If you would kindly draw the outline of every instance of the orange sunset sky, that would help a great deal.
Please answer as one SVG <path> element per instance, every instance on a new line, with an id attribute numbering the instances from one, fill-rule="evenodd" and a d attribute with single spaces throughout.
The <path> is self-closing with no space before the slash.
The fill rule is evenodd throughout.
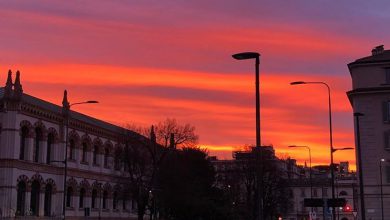
<path id="1" fill-rule="evenodd" d="M 389 48 L 390 31 L 388 27 L 390 3 L 386 1 L 322 1 L 300 0 L 295 1 L 269 0 L 216 1 L 210 0 L 135 1 L 129 0 L 94 0 L 64 1 L 42 0 L 34 1 L 0 1 L 0 82 L 5 83 L 7 70 L 20 70 L 24 92 L 60 105 L 62 100 L 63 90 L 67 88 L 70 102 L 75 102 L 93 99 L 99 100 L 100 104 L 96 105 L 75 106 L 75 110 L 118 125 L 123 125 L 127 123 L 149 126 L 170 117 L 175 118 L 181 123 L 192 123 L 200 137 L 199 145 L 208 148 L 211 155 L 216 155 L 220 158 L 231 158 L 231 151 L 255 142 L 255 103 L 254 60 L 241 61 L 233 60 L 231 54 L 252 50 L 261 53 L 261 64 L 260 68 L 262 145 L 272 144 L 281 158 L 292 157 L 302 164 L 309 159 L 306 149 L 289 149 L 287 145 L 306 145 L 312 148 L 313 165 L 329 163 L 329 137 L 327 95 L 325 87 L 317 85 L 289 86 L 290 81 L 325 81 L 331 86 L 333 111 L 334 147 L 354 147 L 352 110 L 345 93 L 351 89 L 351 80 L 346 64 L 369 54 L 373 46 L 383 44 Z M 335 154 L 335 162 L 349 160 L 355 168 L 355 151 L 340 151 Z"/>

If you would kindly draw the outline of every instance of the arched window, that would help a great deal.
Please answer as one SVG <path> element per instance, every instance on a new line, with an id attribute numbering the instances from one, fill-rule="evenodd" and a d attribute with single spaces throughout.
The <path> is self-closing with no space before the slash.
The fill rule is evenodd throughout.
<path id="1" fill-rule="evenodd" d="M 121 157 L 121 151 L 122 150 L 118 149 L 115 151 L 114 166 L 115 170 L 120 170 L 121 166 L 121 159 L 120 161 Z"/>
<path id="2" fill-rule="evenodd" d="M 19 158 L 20 160 L 24 160 L 25 158 L 25 152 L 27 141 L 28 132 L 29 132 L 28 128 L 24 126 L 25 127 L 22 127 L 20 143 L 20 147 Z"/>
<path id="3" fill-rule="evenodd" d="M 87 191 L 83 188 L 81 188 L 79 198 L 79 208 L 84 208 L 84 200 L 86 192 Z"/>
<path id="4" fill-rule="evenodd" d="M 108 161 L 109 155 L 109 151 L 108 146 L 106 149 L 105 147 L 104 160 L 104 167 L 108 167 Z"/>
<path id="5" fill-rule="evenodd" d="M 19 182 L 17 186 L 17 206 L 16 215 L 20 216 L 24 216 L 25 214 L 26 190 L 26 183 L 24 182 Z"/>
<path id="6" fill-rule="evenodd" d="M 72 207 L 72 203 L 73 191 L 72 187 L 68 187 L 67 189 L 66 196 L 66 207 Z"/>
<path id="7" fill-rule="evenodd" d="M 97 190 L 95 189 L 93 189 L 92 194 L 91 208 L 96 208 L 97 193 Z"/>
<path id="8" fill-rule="evenodd" d="M 113 208 L 114 210 L 117 209 L 118 197 L 118 195 L 116 191 L 113 193 Z"/>
<path id="9" fill-rule="evenodd" d="M 87 162 L 87 143 L 83 142 L 82 147 L 82 162 Z"/>
<path id="10" fill-rule="evenodd" d="M 94 146 L 93 155 L 93 164 L 97 165 L 98 163 L 97 164 L 98 150 L 98 146 L 96 145 Z"/>
<path id="11" fill-rule="evenodd" d="M 75 142 L 72 138 L 69 142 L 69 154 L 68 158 L 71 159 L 73 159 L 74 161 L 75 157 Z"/>
<path id="12" fill-rule="evenodd" d="M 34 147 L 34 153 L 33 151 L 34 157 L 33 156 L 34 162 L 39 162 L 40 147 L 40 143 L 42 139 L 42 132 L 41 128 L 37 127 L 35 130 L 35 134 Z"/>
<path id="13" fill-rule="evenodd" d="M 107 209 L 107 202 L 108 192 L 105 190 L 103 193 L 103 198 L 102 203 L 103 209 Z"/>
<path id="14" fill-rule="evenodd" d="M 52 148 L 54 140 L 54 136 L 51 132 L 48 136 L 47 143 L 47 148 L 46 163 L 49 164 L 50 164 L 52 151 Z"/>
<path id="15" fill-rule="evenodd" d="M 127 205 L 127 198 L 124 194 L 123 199 L 122 207 L 123 205 L 122 209 L 124 210 L 128 210 L 126 209 Z"/>
<path id="16" fill-rule="evenodd" d="M 31 200 L 30 205 L 31 215 L 38 216 L 39 214 L 39 202 L 40 188 L 40 184 L 36 179 L 31 185 Z"/>
<path id="17" fill-rule="evenodd" d="M 45 188 L 44 203 L 44 216 L 51 216 L 52 194 L 52 186 L 51 184 L 47 184 Z"/>

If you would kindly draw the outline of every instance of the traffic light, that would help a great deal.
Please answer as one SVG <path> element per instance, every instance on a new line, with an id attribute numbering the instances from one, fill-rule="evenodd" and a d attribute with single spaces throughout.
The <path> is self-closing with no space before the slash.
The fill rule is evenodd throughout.
<path id="1" fill-rule="evenodd" d="M 346 204 L 343 208 L 343 211 L 346 212 L 352 212 L 353 211 L 351 205 L 350 204 Z"/>

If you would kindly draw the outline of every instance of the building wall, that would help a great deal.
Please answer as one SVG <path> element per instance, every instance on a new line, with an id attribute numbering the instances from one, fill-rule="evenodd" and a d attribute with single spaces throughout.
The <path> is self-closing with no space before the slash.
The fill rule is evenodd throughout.
<path id="1" fill-rule="evenodd" d="M 13 217 L 17 215 L 31 215 L 30 208 L 32 203 L 39 206 L 37 215 L 41 217 L 45 215 L 45 194 L 46 186 L 52 186 L 51 195 L 51 210 L 49 216 L 54 217 L 60 217 L 62 213 L 64 178 L 63 162 L 65 154 L 65 130 L 64 119 L 61 114 L 39 106 L 35 106 L 22 100 L 3 100 L 3 108 L 0 114 L 0 202 L 0 217 Z M 122 163 L 116 168 L 114 158 L 123 149 L 124 145 L 121 141 L 121 133 L 116 133 L 103 125 L 101 128 L 86 121 L 82 121 L 70 118 L 69 139 L 75 141 L 74 159 L 68 159 L 68 170 L 67 187 L 71 186 L 73 190 L 70 207 L 66 207 L 66 215 L 74 218 L 84 216 L 84 208 L 90 208 L 90 217 L 102 217 L 103 219 L 132 218 L 136 219 L 136 205 L 131 196 L 125 188 L 127 174 Z M 24 205 L 25 213 L 17 213 L 18 185 L 21 181 L 26 184 L 25 200 Z M 36 144 L 35 128 L 42 129 L 42 138 L 39 142 L 38 162 L 34 161 L 34 151 Z M 28 128 L 28 133 L 25 139 L 24 159 L 20 159 L 22 127 Z M 49 133 L 54 135 L 50 156 L 51 163 L 47 161 L 47 142 Z M 39 184 L 39 197 L 36 201 L 32 201 L 33 187 L 35 183 Z M 93 189 L 97 191 L 96 208 L 91 208 Z M 85 189 L 84 205 L 81 209 L 79 203 L 81 189 Z M 87 145 L 86 161 L 82 162 L 83 142 Z M 94 146 L 97 146 L 97 163 L 93 163 Z M 103 192 L 106 192 L 105 200 L 106 208 L 103 207 Z M 115 210 L 113 207 L 115 191 L 117 204 Z M 109 152 L 106 165 L 104 163 L 107 148 Z M 70 151 L 68 144 L 68 156 Z M 122 205 L 125 197 L 125 205 Z"/>
<path id="2" fill-rule="evenodd" d="M 390 90 L 389 85 L 386 85 L 386 68 L 390 67 L 390 59 L 379 62 L 363 63 L 357 62 L 350 64 L 350 71 L 352 79 L 353 90 L 348 93 L 354 112 L 359 112 L 365 114 L 359 118 L 361 151 L 362 159 L 362 167 L 357 167 L 358 170 L 362 170 L 363 174 L 365 207 L 366 209 L 366 219 L 381 219 L 381 205 L 380 201 L 381 197 L 380 188 L 380 171 L 379 167 L 381 158 L 390 161 L 390 150 L 386 145 L 386 139 L 389 134 L 390 129 L 390 125 L 388 121 L 384 121 L 384 111 L 386 110 L 383 105 L 390 100 Z M 384 194 L 390 194 L 389 180 L 390 176 L 390 163 L 384 162 L 382 171 L 384 188 Z M 386 216 L 390 216 L 390 199 L 385 196 L 383 209 Z M 389 51 L 384 51 L 383 55 L 387 55 Z M 356 134 L 356 119 L 355 121 L 355 134 Z M 355 135 L 355 141 L 357 141 L 357 136 Z M 359 216 L 361 216 L 360 209 Z"/>

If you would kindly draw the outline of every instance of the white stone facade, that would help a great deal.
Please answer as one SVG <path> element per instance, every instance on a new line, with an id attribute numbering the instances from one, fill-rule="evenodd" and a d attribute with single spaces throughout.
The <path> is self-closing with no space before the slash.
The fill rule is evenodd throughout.
<path id="1" fill-rule="evenodd" d="M 390 161 L 390 104 L 390 50 L 384 50 L 382 45 L 373 49 L 372 56 L 359 59 L 348 65 L 349 70 L 352 78 L 352 90 L 347 93 L 354 112 L 358 112 L 364 114 L 364 116 L 359 117 L 360 134 L 361 158 L 362 167 L 357 166 L 357 169 L 363 171 L 363 178 L 366 219 L 382 219 L 382 211 L 383 209 L 384 219 L 390 219 L 390 163 L 386 161 Z M 359 203 L 358 213 L 358 219 L 361 219 L 361 212 Z M 381 195 L 381 175 L 382 177 L 382 185 L 383 192 Z M 356 119 L 355 122 L 355 134 L 357 134 L 356 129 Z M 382 173 L 380 173 L 380 165 L 382 165 Z M 383 198 L 383 208 L 381 204 L 381 198 Z M 355 141 L 357 141 L 357 135 L 355 135 Z M 381 163 L 381 159 L 387 160 Z"/>
<path id="2" fill-rule="evenodd" d="M 0 217 L 33 216 L 56 218 L 60 218 L 62 214 L 64 184 L 64 158 L 66 135 L 66 116 L 64 112 L 64 108 L 28 95 L 23 93 L 19 72 L 13 84 L 10 72 L 6 86 L 0 89 L 0 124 L 1 128 L 0 145 Z M 66 216 L 72 219 L 84 219 L 85 208 L 89 208 L 91 217 L 100 217 L 101 219 L 136 218 L 136 204 L 126 189 L 126 171 L 120 157 L 123 150 L 125 137 L 145 138 L 126 129 L 71 111 L 69 113 L 68 154 Z"/>

